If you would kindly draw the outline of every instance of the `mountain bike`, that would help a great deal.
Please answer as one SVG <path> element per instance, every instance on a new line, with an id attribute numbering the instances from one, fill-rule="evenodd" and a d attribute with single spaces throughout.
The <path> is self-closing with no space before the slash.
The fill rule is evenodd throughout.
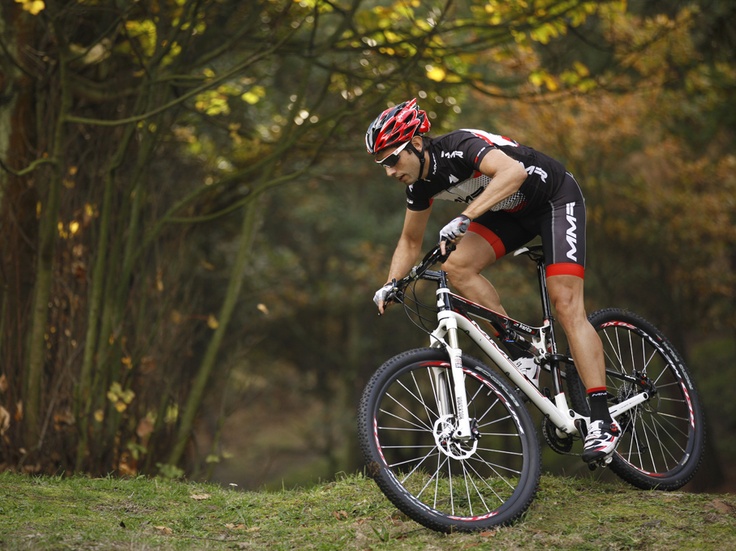
<path id="1" fill-rule="evenodd" d="M 543 413 L 542 433 L 548 445 L 559 454 L 572 454 L 573 446 L 584 438 L 590 417 L 586 391 L 569 353 L 558 352 L 541 246 L 526 247 L 514 252 L 536 261 L 543 317 L 541 326 L 531 326 L 478 305 L 449 290 L 446 272 L 430 268 L 446 259 L 438 245 L 400 281 L 395 281 L 391 299 L 403 305 L 412 320 L 429 335 L 429 347 L 406 351 L 386 361 L 371 377 L 363 393 L 358 412 L 359 438 L 367 470 L 385 496 L 402 512 L 425 527 L 442 532 L 483 530 L 516 521 L 534 500 L 541 474 L 541 450 L 538 435 L 525 401 Z M 613 455 L 589 467 L 607 466 L 622 479 L 641 489 L 676 490 L 693 478 L 704 449 L 705 425 L 700 399 L 684 361 L 660 330 L 641 317 L 624 309 L 606 308 L 588 316 L 604 344 L 609 410 L 622 429 L 621 441 Z M 516 369 L 507 347 L 516 347 L 535 357 L 551 387 L 539 388 Z M 497 369 L 493 369 L 463 351 L 459 342 L 464 333 L 483 351 Z M 417 297 L 416 283 L 422 280 L 436 283 L 436 307 Z"/>

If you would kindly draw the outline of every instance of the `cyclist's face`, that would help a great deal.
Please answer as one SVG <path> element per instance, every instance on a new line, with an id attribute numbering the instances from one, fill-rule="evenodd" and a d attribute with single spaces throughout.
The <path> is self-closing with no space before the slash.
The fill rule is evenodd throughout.
<path id="1" fill-rule="evenodd" d="M 385 168 L 387 176 L 395 178 L 406 185 L 411 185 L 417 180 L 417 176 L 419 169 L 419 160 L 413 152 L 407 150 L 406 147 L 409 141 L 394 148 L 379 153 L 375 158 L 376 162 Z"/>

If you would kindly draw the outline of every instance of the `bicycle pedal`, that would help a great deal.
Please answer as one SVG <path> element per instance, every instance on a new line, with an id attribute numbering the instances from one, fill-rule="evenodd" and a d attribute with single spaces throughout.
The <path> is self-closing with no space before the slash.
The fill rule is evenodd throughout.
<path id="1" fill-rule="evenodd" d="M 600 459 L 592 461 L 588 464 L 588 468 L 592 471 L 599 467 L 601 468 L 605 468 L 613 461 L 613 456 L 609 455 Z"/>

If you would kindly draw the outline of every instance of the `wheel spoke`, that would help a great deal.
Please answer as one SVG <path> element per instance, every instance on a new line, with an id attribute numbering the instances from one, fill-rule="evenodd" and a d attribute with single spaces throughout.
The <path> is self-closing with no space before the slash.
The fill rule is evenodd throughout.
<path id="1" fill-rule="evenodd" d="M 704 429 L 697 397 L 684 363 L 661 333 L 649 323 L 635 315 L 621 310 L 609 309 L 591 315 L 591 320 L 603 342 L 609 401 L 611 405 L 621 403 L 642 392 L 648 392 L 648 400 L 623 413 L 617 419 L 622 427 L 622 436 L 611 468 L 624 479 L 643 488 L 665 487 L 669 489 L 678 488 L 693 476 L 702 455 Z M 644 385 L 634 382 L 630 377 L 646 377 Z"/>
<path id="2" fill-rule="evenodd" d="M 370 436 L 380 451 L 381 461 L 392 474 L 385 483 L 402 485 L 403 490 L 392 495 L 404 496 L 398 502 L 415 500 L 447 517 L 461 530 L 482 519 L 492 519 L 498 509 L 516 495 L 521 482 L 536 489 L 539 472 L 539 457 L 534 462 L 526 457 L 530 453 L 540 453 L 532 425 L 523 427 L 519 425 L 522 414 L 509 411 L 514 402 L 501 394 L 512 390 L 502 389 L 472 370 L 463 369 L 469 414 L 476 436 L 460 441 L 454 437 L 456 426 L 454 391 L 449 363 L 445 361 L 429 364 L 422 362 L 395 375 L 382 392 L 375 408 L 374 433 Z M 536 472 L 530 477 L 528 465 L 534 465 Z M 414 507 L 407 505 L 406 513 L 411 514 Z M 523 509 L 529 504 L 527 496 Z"/>

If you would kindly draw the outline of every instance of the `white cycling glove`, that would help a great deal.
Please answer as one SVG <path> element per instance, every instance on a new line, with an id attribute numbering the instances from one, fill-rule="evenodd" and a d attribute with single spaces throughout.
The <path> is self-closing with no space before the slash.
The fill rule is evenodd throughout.
<path id="1" fill-rule="evenodd" d="M 379 289 L 375 293 L 373 300 L 377 307 L 381 308 L 381 303 L 385 304 L 389 296 L 392 292 L 394 288 L 394 282 L 389 282 Z"/>
<path id="2" fill-rule="evenodd" d="M 440 230 L 439 237 L 439 241 L 453 241 L 457 238 L 463 236 L 466 232 L 471 221 L 469 217 L 461 214 L 446 225 Z"/>

